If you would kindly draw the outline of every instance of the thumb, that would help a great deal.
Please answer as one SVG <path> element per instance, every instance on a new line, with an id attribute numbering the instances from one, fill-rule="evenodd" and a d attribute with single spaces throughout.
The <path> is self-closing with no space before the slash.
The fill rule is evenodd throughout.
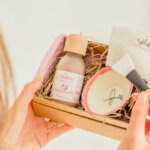
<path id="1" fill-rule="evenodd" d="M 17 99 L 15 103 L 11 108 L 7 118 L 8 118 L 8 122 L 12 122 L 8 125 L 11 125 L 11 128 L 10 126 L 8 131 L 7 131 L 9 136 L 13 139 L 17 137 L 21 131 L 26 119 L 28 113 L 29 105 L 35 93 L 39 88 L 41 85 L 43 81 L 43 76 L 39 76 L 33 81 L 25 85 L 24 88 L 21 93 Z"/>
<path id="2" fill-rule="evenodd" d="M 133 134 L 136 135 L 145 136 L 145 127 L 146 117 L 148 113 L 149 104 L 148 97 L 147 93 L 145 92 L 141 92 L 138 97 L 135 104 L 134 108 L 133 108 L 130 122 L 128 130 L 130 134 L 131 132 L 133 136 Z"/>
<path id="3" fill-rule="evenodd" d="M 36 76 L 36 80 L 35 78 L 32 82 L 27 83 L 24 87 L 17 100 L 17 101 L 15 102 L 19 104 L 17 105 L 23 109 L 27 109 L 36 91 L 41 87 L 44 77 L 41 75 L 37 77 Z"/>

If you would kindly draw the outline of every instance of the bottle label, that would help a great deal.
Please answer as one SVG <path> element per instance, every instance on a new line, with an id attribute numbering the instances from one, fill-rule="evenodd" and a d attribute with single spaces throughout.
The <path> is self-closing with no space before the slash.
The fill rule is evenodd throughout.
<path id="1" fill-rule="evenodd" d="M 51 92 L 51 97 L 54 99 L 61 100 L 73 103 L 78 103 L 79 101 L 80 96 L 83 83 L 84 76 L 79 74 L 74 73 L 60 70 L 56 70 L 55 75 L 53 82 L 53 84 Z"/>

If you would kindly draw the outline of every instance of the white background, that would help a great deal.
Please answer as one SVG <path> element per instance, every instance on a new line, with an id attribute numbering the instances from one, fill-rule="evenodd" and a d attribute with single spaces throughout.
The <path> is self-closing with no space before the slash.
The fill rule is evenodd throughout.
<path id="1" fill-rule="evenodd" d="M 23 0 L 0 0 L 0 21 L 3 26 L 7 38 L 7 42 L 14 65 L 15 72 L 18 91 L 19 92 L 25 83 L 29 81 L 33 78 L 35 72 L 43 56 L 52 42 L 55 37 L 61 33 L 77 33 L 81 32 L 86 35 L 97 40 L 108 43 L 110 37 L 111 31 L 113 26 L 122 25 L 130 25 L 139 27 L 144 29 L 150 32 L 150 12 L 149 14 L 150 6 L 150 0 Z M 62 137 L 50 143 L 45 149 L 57 150 L 61 149 L 62 150 L 93 150 L 114 150 L 118 147 L 119 142 L 91 133 L 77 129 L 74 130 L 62 136 Z"/>

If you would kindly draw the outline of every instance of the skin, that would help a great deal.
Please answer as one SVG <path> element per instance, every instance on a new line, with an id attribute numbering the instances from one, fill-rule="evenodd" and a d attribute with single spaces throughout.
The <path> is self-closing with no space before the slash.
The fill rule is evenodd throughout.
<path id="1" fill-rule="evenodd" d="M 3 150 L 39 150 L 43 147 L 50 141 L 54 139 L 64 133 L 72 129 L 71 127 L 66 125 L 62 123 L 50 122 L 38 117 L 34 115 L 31 103 L 31 101 L 35 93 L 41 85 L 43 80 L 43 76 L 39 76 L 36 80 L 26 85 L 17 99 L 7 114 L 0 129 L 0 149 Z M 150 121 L 146 120 L 149 108 L 148 96 L 146 92 L 143 92 L 139 94 L 133 96 L 136 101 L 135 105 L 133 109 L 131 118 L 129 126 L 125 137 L 118 148 L 118 150 L 150 150 Z"/>
<path id="2" fill-rule="evenodd" d="M 149 103 L 148 96 L 146 92 L 142 92 L 142 93 L 135 95 L 134 94 L 134 98 L 136 101 L 135 105 L 132 111 L 132 114 L 130 122 L 126 135 L 124 139 L 121 143 L 118 149 L 119 150 L 149 150 L 150 148 L 150 120 L 148 116 L 149 112 Z"/>
<path id="3" fill-rule="evenodd" d="M 42 118 L 40 118 L 34 115 L 31 103 L 32 97 L 33 99 L 34 94 L 39 88 L 42 84 L 43 78 L 42 76 L 38 76 L 34 81 L 27 84 L 24 88 L 12 107 L 11 108 L 7 114 L 0 129 L 0 150 L 39 150 L 43 147 L 49 142 L 62 134 L 72 129 L 71 128 L 71 127 L 66 125 L 62 123 L 50 122 Z"/>

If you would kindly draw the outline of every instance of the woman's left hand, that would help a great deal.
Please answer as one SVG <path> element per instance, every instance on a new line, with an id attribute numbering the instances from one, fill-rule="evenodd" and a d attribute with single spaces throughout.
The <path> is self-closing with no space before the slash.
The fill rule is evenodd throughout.
<path id="1" fill-rule="evenodd" d="M 17 99 L 14 104 L 11 108 L 6 116 L 4 121 L 3 121 L 0 133 L 0 147 L 1 149 L 10 150 L 39 150 L 43 147 L 50 141 L 62 134 L 72 129 L 71 127 L 62 123 L 51 122 L 47 121 L 43 118 L 37 117 L 33 112 L 31 101 L 33 97 L 35 92 L 38 90 L 41 85 L 43 81 L 43 77 L 41 76 L 32 82 L 27 84 L 22 91 L 20 95 Z"/>
<path id="2" fill-rule="evenodd" d="M 150 150 L 150 121 L 148 117 L 149 105 L 149 101 L 148 96 L 146 92 L 143 92 L 139 94 L 135 96 L 134 95 L 134 99 L 136 99 L 136 102 L 132 111 L 132 113 L 130 123 L 124 139 L 121 143 L 118 149 L 119 150 Z"/>

